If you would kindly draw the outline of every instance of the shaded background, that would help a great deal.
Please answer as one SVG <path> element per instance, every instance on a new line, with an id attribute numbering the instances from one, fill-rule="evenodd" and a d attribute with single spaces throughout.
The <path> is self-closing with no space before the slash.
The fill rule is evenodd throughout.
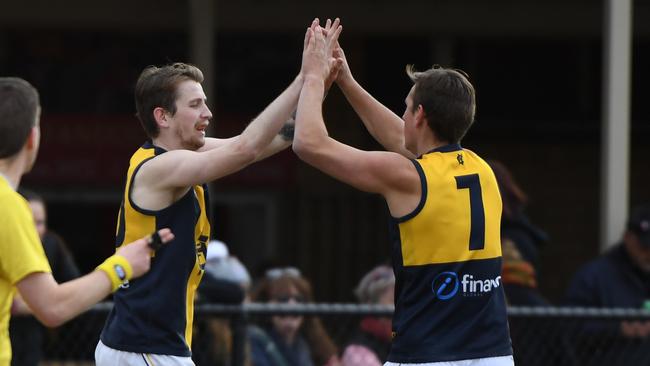
<path id="1" fill-rule="evenodd" d="M 554 302 L 560 301 L 569 278 L 578 266 L 598 254 L 603 8 L 603 1 L 579 0 L 483 0 L 369 0 L 314 3 L 285 0 L 215 1 L 216 39 L 215 91 L 209 98 L 213 106 L 215 137 L 235 135 L 288 85 L 299 69 L 304 30 L 313 17 L 341 17 L 344 27 L 341 42 L 356 77 L 368 91 L 401 116 L 410 82 L 403 69 L 408 62 L 423 70 L 435 63 L 461 68 L 468 73 L 477 90 L 477 121 L 462 144 L 487 159 L 499 159 L 509 166 L 531 200 L 527 211 L 533 221 L 549 233 L 552 240 L 541 251 L 541 291 Z M 104 1 L 100 2 L 27 0 L 16 2 L 3 1 L 0 16 L 0 74 L 24 77 L 41 91 L 43 146 L 36 167 L 22 183 L 44 195 L 49 204 L 50 228 L 65 237 L 83 272 L 91 270 L 113 251 L 113 235 L 129 157 L 146 138 L 134 116 L 133 85 L 140 71 L 147 65 L 190 60 L 188 2 L 179 0 Z M 289 150 L 213 184 L 213 231 L 254 273 L 268 262 L 297 265 L 314 284 L 318 301 L 353 301 L 352 288 L 359 278 L 374 265 L 388 260 L 387 211 L 380 197 L 354 191 L 300 162 Z M 650 47 L 650 1 L 636 1 L 633 31 L 631 174 L 631 204 L 650 201 L 648 167 L 650 127 L 649 121 Z M 363 149 L 379 149 L 335 86 L 326 99 L 325 112 L 331 136 Z"/>

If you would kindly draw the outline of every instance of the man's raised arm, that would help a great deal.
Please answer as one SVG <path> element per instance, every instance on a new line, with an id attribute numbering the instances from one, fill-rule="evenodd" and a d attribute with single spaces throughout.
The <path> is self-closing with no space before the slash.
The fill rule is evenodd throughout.
<path id="1" fill-rule="evenodd" d="M 402 119 L 378 101 L 361 86 L 354 78 L 351 71 L 343 50 L 338 41 L 333 51 L 333 56 L 342 60 L 341 69 L 338 74 L 336 81 L 346 98 L 360 118 L 369 132 L 386 150 L 398 153 L 409 158 L 414 158 L 413 154 L 405 148 L 403 131 L 404 127 L 404 123 Z"/>
<path id="2" fill-rule="evenodd" d="M 340 30 L 333 34 L 329 34 L 325 40 L 321 28 L 312 26 L 308 31 L 310 41 L 303 54 L 303 66 L 305 80 L 299 101 L 293 150 L 302 160 L 329 175 L 360 190 L 381 194 L 385 197 L 394 216 L 400 216 L 410 211 L 416 206 L 419 199 L 420 183 L 418 174 L 412 163 L 401 155 L 391 152 L 371 152 L 363 151 L 341 143 L 329 137 L 324 122 L 321 109 L 326 79 L 335 61 L 331 57 L 330 41 L 336 39 Z"/>
<path id="3" fill-rule="evenodd" d="M 221 140 L 217 139 L 209 141 L 213 146 L 205 151 L 175 150 L 160 155 L 144 164 L 136 176 L 136 186 L 144 186 L 154 189 L 166 190 L 170 188 L 185 187 L 206 183 L 225 176 L 240 170 L 252 163 L 283 149 L 290 145 L 290 142 L 278 134 L 295 109 L 302 85 L 303 79 L 301 72 L 289 86 L 250 123 L 239 136 Z"/>

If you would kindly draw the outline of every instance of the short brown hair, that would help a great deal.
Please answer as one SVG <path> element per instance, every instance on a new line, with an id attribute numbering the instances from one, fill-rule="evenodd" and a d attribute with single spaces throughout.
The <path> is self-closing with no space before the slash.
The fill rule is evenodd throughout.
<path id="1" fill-rule="evenodd" d="M 201 83 L 204 79 L 201 70 L 195 66 L 183 63 L 174 63 L 163 67 L 149 66 L 143 70 L 138 79 L 135 88 L 135 101 L 137 116 L 141 123 L 147 135 L 151 138 L 157 137 L 159 133 L 159 128 L 153 116 L 153 109 L 161 107 L 173 115 L 176 113 L 177 85 L 185 80 L 191 80 Z"/>
<path id="2" fill-rule="evenodd" d="M 449 69 L 436 65 L 426 71 L 420 72 L 415 71 L 412 65 L 408 65 L 406 71 L 415 85 L 413 96 L 413 113 L 421 104 L 426 115 L 429 126 L 439 139 L 451 143 L 459 143 L 473 123 L 475 114 L 475 90 L 463 71 L 455 69 Z"/>
<path id="3" fill-rule="evenodd" d="M 28 82 L 22 79 L 14 77 L 2 77 L 0 80 L 0 158 L 4 159 L 15 155 L 22 149 L 29 135 L 32 128 L 36 125 L 37 113 L 40 104 L 38 91 Z"/>

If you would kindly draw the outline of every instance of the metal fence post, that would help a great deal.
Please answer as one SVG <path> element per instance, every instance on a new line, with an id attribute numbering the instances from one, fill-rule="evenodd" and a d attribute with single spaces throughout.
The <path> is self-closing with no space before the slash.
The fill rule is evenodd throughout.
<path id="1" fill-rule="evenodd" d="M 232 339 L 232 366 L 245 366 L 247 342 L 246 332 L 248 316 L 245 307 L 241 307 L 239 312 L 236 312 L 231 319 Z"/>

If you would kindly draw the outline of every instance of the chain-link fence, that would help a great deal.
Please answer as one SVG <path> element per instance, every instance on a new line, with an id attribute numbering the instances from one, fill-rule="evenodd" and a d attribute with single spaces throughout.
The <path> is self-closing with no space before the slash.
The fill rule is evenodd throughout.
<path id="1" fill-rule="evenodd" d="M 650 311 L 623 309 L 597 309 L 546 307 L 541 308 L 509 307 L 509 319 L 516 364 L 520 366 L 549 365 L 572 366 L 595 365 L 650 365 L 650 337 L 642 335 L 650 324 Z M 393 308 L 352 304 L 253 304 L 240 306 L 228 306 L 212 304 L 199 304 L 195 310 L 193 356 L 197 366 L 231 365 L 236 366 L 248 364 L 247 330 L 250 326 L 267 320 L 273 315 L 299 314 L 307 317 L 318 316 L 340 351 L 357 328 L 361 319 L 368 316 L 389 317 Z M 45 331 L 44 352 L 44 365 L 52 366 L 93 365 L 94 350 L 111 304 L 107 303 L 99 305 L 78 318 L 59 328 Z"/>

